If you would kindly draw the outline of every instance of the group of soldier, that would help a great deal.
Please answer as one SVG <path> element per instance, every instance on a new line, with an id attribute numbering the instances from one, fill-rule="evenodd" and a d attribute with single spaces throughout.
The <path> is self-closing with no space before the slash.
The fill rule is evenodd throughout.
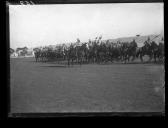
<path id="1" fill-rule="evenodd" d="M 68 65 L 76 63 L 78 64 L 89 63 L 102 63 L 118 61 L 125 63 L 127 63 L 131 61 L 133 61 L 137 58 L 139 58 L 143 63 L 143 58 L 146 54 L 149 58 L 149 61 L 159 62 L 163 62 L 164 60 L 164 45 L 163 40 L 157 44 L 157 43 L 149 38 L 145 41 L 143 46 L 139 48 L 134 38 L 131 42 L 125 42 L 117 41 L 117 43 L 110 42 L 109 40 L 103 41 L 101 36 L 100 37 L 96 37 L 93 41 L 89 40 L 88 42 L 83 43 L 82 44 L 78 38 L 76 43 L 71 43 L 69 46 L 65 44 L 61 44 L 57 46 L 54 48 L 46 47 L 40 48 L 36 48 L 34 49 L 36 62 L 40 61 L 43 62 L 55 61 L 60 62 L 67 62 Z"/>

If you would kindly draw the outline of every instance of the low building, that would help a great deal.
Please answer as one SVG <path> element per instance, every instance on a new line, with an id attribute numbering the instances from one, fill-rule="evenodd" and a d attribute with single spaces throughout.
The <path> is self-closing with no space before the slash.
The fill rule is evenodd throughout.
<path id="1" fill-rule="evenodd" d="M 14 58 L 18 57 L 18 53 L 14 52 L 11 54 L 10 53 L 10 57 L 13 58 Z"/>

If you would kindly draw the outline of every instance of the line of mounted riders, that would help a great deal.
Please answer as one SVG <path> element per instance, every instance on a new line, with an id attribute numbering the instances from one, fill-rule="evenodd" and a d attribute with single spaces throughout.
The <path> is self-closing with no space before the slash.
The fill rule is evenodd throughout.
<path id="1" fill-rule="evenodd" d="M 60 62 L 66 62 L 68 65 L 76 63 L 78 64 L 91 63 L 101 63 L 112 62 L 117 61 L 125 63 L 134 61 L 137 57 L 138 58 L 143 62 L 143 58 L 146 54 L 149 58 L 149 62 L 153 61 L 156 62 L 164 62 L 164 43 L 160 42 L 158 45 L 155 41 L 153 41 L 149 38 L 145 41 L 143 46 L 142 47 L 138 47 L 136 41 L 135 43 L 135 39 L 131 42 L 122 42 L 118 41 L 117 43 L 113 43 L 108 40 L 104 42 L 100 40 L 103 38 L 100 36 L 99 38 L 95 38 L 94 42 L 90 40 L 86 43 L 80 43 L 80 41 L 78 38 L 76 43 L 72 43 L 68 46 L 69 45 L 63 44 L 59 45 L 54 48 L 46 47 L 40 48 L 36 48 L 34 49 L 36 62 L 48 62 L 55 61 L 59 63 Z M 163 37 L 162 40 L 163 42 Z"/>

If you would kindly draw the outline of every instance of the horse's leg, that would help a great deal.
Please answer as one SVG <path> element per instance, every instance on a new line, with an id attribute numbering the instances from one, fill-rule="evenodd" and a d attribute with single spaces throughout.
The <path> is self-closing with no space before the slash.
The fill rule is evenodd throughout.
<path id="1" fill-rule="evenodd" d="M 68 68 L 70 65 L 70 59 L 68 57 Z"/>
<path id="2" fill-rule="evenodd" d="M 127 56 L 128 60 L 128 64 L 130 60 L 130 56 Z"/>
<path id="3" fill-rule="evenodd" d="M 80 60 L 80 67 L 82 64 L 82 57 Z"/>
<path id="4" fill-rule="evenodd" d="M 111 57 L 111 61 L 113 64 L 113 57 Z"/>
<path id="5" fill-rule="evenodd" d="M 72 67 L 73 65 L 73 60 L 74 62 L 73 58 L 71 64 L 72 62 Z"/>
<path id="6" fill-rule="evenodd" d="M 124 57 L 125 65 L 127 62 L 127 56 Z"/>
<path id="7" fill-rule="evenodd" d="M 85 62 L 85 57 L 83 55 L 82 60 L 83 65 Z"/>
<path id="8" fill-rule="evenodd" d="M 58 64 L 60 64 L 60 59 L 58 57 Z"/>
<path id="9" fill-rule="evenodd" d="M 141 62 L 143 62 L 143 57 L 144 56 L 140 55 Z"/>
<path id="10" fill-rule="evenodd" d="M 129 59 L 127 55 L 126 58 L 126 63 L 130 61 L 127 59 Z"/>
<path id="11" fill-rule="evenodd" d="M 154 55 L 154 61 L 156 64 L 156 55 Z"/>
<path id="12" fill-rule="evenodd" d="M 83 63 L 83 59 L 84 58 L 80 57 L 80 63 Z"/>
<path id="13" fill-rule="evenodd" d="M 136 60 L 135 59 L 135 55 L 132 56 L 132 61 Z"/>
<path id="14" fill-rule="evenodd" d="M 86 63 L 89 63 L 89 59 L 87 55 L 86 58 Z"/>
<path id="15" fill-rule="evenodd" d="M 150 63 L 152 59 L 153 58 L 151 54 L 149 61 Z"/>

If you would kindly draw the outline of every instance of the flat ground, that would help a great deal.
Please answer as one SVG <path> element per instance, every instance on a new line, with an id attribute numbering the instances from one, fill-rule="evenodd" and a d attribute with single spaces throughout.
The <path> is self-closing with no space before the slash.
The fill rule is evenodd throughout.
<path id="1" fill-rule="evenodd" d="M 10 69 L 11 107 L 11 113 L 34 112 L 114 112 L 127 111 L 136 112 L 134 111 L 143 112 L 162 112 L 164 109 L 164 102 L 163 98 L 164 92 L 162 89 L 162 86 L 164 82 L 164 74 L 163 65 L 153 64 L 115 64 L 101 65 L 95 64 L 81 65 L 76 65 L 69 67 L 63 65 L 61 66 L 57 64 L 49 63 L 36 63 L 33 58 L 12 58 L 10 61 Z"/>

